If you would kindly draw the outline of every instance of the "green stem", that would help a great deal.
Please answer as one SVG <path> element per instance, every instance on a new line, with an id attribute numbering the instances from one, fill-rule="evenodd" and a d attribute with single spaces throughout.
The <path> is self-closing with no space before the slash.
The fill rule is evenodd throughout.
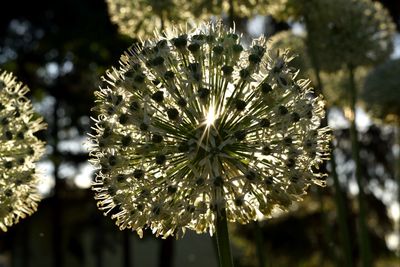
<path id="1" fill-rule="evenodd" d="M 337 173 L 336 168 L 337 167 L 336 162 L 334 151 L 332 151 L 331 158 L 331 172 L 334 184 L 335 194 L 335 201 L 338 214 L 338 221 L 341 240 L 342 246 L 343 246 L 344 260 L 345 267 L 349 267 L 353 266 L 353 260 L 351 247 L 351 243 L 348 225 L 347 222 L 347 216 L 346 207 L 343 195 L 343 190 L 340 184 Z"/>
<path id="2" fill-rule="evenodd" d="M 400 118 L 398 118 L 397 121 L 397 129 L 396 136 L 398 149 L 397 154 L 397 171 L 396 176 L 398 188 L 398 192 L 397 201 L 400 202 Z"/>
<path id="3" fill-rule="evenodd" d="M 217 216 L 216 221 L 216 235 L 218 251 L 220 267 L 233 267 L 233 263 L 230 246 L 229 236 L 227 222 L 226 213 L 225 209 L 223 209 L 216 213 Z"/>
<path id="4" fill-rule="evenodd" d="M 396 132 L 397 149 L 398 147 L 397 153 L 397 157 L 396 162 L 397 160 L 396 177 L 395 175 L 397 182 L 397 202 L 400 203 L 400 117 L 398 117 L 397 120 L 397 126 L 395 130 Z M 398 219 L 394 222 L 394 231 L 398 233 L 399 231 L 400 233 L 400 223 Z M 400 256 L 400 246 L 399 246 L 396 251 L 396 255 L 399 256 Z"/>
<path id="5" fill-rule="evenodd" d="M 317 195 L 319 202 L 319 207 L 320 219 L 324 227 L 323 228 L 323 237 L 321 247 L 321 257 L 319 257 L 319 261 L 317 265 L 322 266 L 330 259 L 334 260 L 334 261 L 338 267 L 340 266 L 338 263 L 337 257 L 335 251 L 331 249 L 331 245 L 333 238 L 333 234 L 332 229 L 329 222 L 328 216 L 326 215 L 325 202 L 323 196 L 323 189 L 318 187 L 317 191 Z"/>
<path id="6" fill-rule="evenodd" d="M 359 214 L 358 220 L 359 236 L 358 240 L 359 242 L 362 264 L 363 267 L 372 267 L 372 262 L 370 246 L 366 218 L 366 204 L 364 188 L 364 182 L 362 178 L 360 156 L 360 152 L 358 136 L 358 132 L 356 126 L 356 110 L 357 92 L 355 84 L 354 71 L 354 66 L 348 66 L 349 74 L 349 79 L 350 107 L 351 111 L 350 122 L 350 132 L 352 147 L 352 157 L 355 164 L 355 176 L 356 180 L 359 190 L 358 196 Z"/>
<path id="7" fill-rule="evenodd" d="M 322 80 L 320 76 L 320 65 L 318 59 L 314 53 L 315 49 L 312 33 L 313 33 L 312 24 L 309 20 L 308 16 L 305 14 L 304 18 L 306 27 L 307 28 L 306 43 L 306 47 L 308 55 L 310 59 L 310 62 L 312 66 L 316 80 L 315 92 L 318 94 L 322 94 L 323 92 L 323 85 Z M 325 126 L 327 125 L 327 120 L 324 121 L 326 125 L 322 125 Z"/>
<path id="8" fill-rule="evenodd" d="M 212 236 L 211 237 L 212 244 L 215 254 L 216 255 L 214 255 L 217 262 L 218 262 L 218 266 L 221 267 L 219 261 L 219 251 L 217 239 L 216 234 Z"/>
<path id="9" fill-rule="evenodd" d="M 129 231 L 126 230 L 122 232 L 123 238 L 123 254 L 122 258 L 123 266 L 126 267 L 130 267 L 132 264 L 132 260 L 131 255 L 133 250 L 132 246 L 131 237 L 132 233 Z"/>
<path id="10" fill-rule="evenodd" d="M 331 158 L 331 174 L 334 182 L 335 194 L 335 202 L 338 214 L 338 220 L 343 252 L 344 256 L 344 267 L 349 267 L 353 266 L 353 262 L 351 246 L 350 239 L 350 234 L 347 222 L 347 211 L 345 203 L 343 196 L 343 190 L 339 182 L 337 173 L 336 168 L 336 162 L 334 152 L 332 149 Z M 307 15 L 305 16 L 305 20 L 307 31 L 307 40 L 306 38 L 307 46 L 306 44 L 307 50 L 314 73 L 316 80 L 316 86 L 315 90 L 317 94 L 323 94 L 323 83 L 320 74 L 320 67 L 318 59 L 314 53 L 315 49 L 314 43 L 312 37 L 312 29 L 310 29 L 312 25 L 309 20 Z M 328 118 L 328 111 L 326 111 L 326 115 L 324 119 L 321 123 L 321 127 L 328 126 L 327 116 Z"/>
<path id="11" fill-rule="evenodd" d="M 234 2 L 233 0 L 229 0 L 229 18 L 228 16 L 229 22 L 229 26 L 233 28 L 234 24 L 234 6 L 233 2 Z"/>
<path id="12" fill-rule="evenodd" d="M 164 32 L 163 32 L 165 28 L 165 24 L 164 19 L 165 21 L 164 16 L 164 11 L 161 11 L 160 15 L 159 19 L 160 17 L 160 34 L 164 35 Z"/>
<path id="13" fill-rule="evenodd" d="M 258 221 L 255 221 L 254 224 L 254 236 L 256 244 L 257 255 L 259 266 L 259 267 L 263 267 L 266 266 L 265 250 L 264 245 L 264 240 L 262 230 Z"/>

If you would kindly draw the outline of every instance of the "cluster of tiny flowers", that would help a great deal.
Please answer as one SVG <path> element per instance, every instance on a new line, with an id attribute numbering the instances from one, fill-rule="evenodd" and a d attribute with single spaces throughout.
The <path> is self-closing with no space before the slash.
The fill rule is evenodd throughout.
<path id="1" fill-rule="evenodd" d="M 41 118 L 35 118 L 30 101 L 24 95 L 30 90 L 21 83 L 16 81 L 16 79 L 11 73 L 1 72 L 0 75 L 0 229 L 6 231 L 8 227 L 18 222 L 20 218 L 23 218 L 33 213 L 37 207 L 37 203 L 40 199 L 37 189 L 38 178 L 35 169 L 35 163 L 44 152 L 44 144 L 34 136 L 34 133 L 45 128 Z"/>
<path id="2" fill-rule="evenodd" d="M 391 60 L 379 66 L 368 74 L 365 80 L 363 89 L 360 95 L 361 100 L 363 101 L 366 108 L 374 117 L 390 122 L 400 122 L 400 59 L 394 59 L 396 60 Z"/>
<path id="3" fill-rule="evenodd" d="M 276 16 L 289 18 L 294 14 L 298 14 L 293 18 L 302 19 L 306 22 L 310 36 L 309 42 L 312 42 L 313 51 L 317 57 L 321 68 L 330 71 L 335 71 L 343 68 L 343 65 L 350 65 L 354 67 L 379 63 L 387 59 L 391 54 L 393 47 L 393 39 L 395 31 L 395 26 L 387 10 L 378 2 L 370 0 L 312 0 L 308 1 L 292 0 L 272 0 L 274 6 L 281 6 L 283 10 L 294 10 L 297 12 L 285 13 L 280 13 L 278 8 Z M 275 9 L 271 9 L 273 16 Z"/>
<path id="4" fill-rule="evenodd" d="M 176 23 L 186 21 L 191 18 L 191 14 L 189 11 L 190 5 L 189 1 L 183 0 L 107 0 L 109 14 L 112 21 L 114 23 L 118 26 L 120 32 L 134 38 L 145 38 L 153 35 L 155 29 L 160 30 L 170 27 L 172 22 Z"/>
<path id="5" fill-rule="evenodd" d="M 241 37 L 232 30 L 226 29 L 219 23 L 210 23 L 185 31 L 175 28 L 169 33 L 131 48 L 121 58 L 119 68 L 110 69 L 104 78 L 105 85 L 96 92 L 97 99 L 95 109 L 99 114 L 95 121 L 94 132 L 91 138 L 91 161 L 97 169 L 93 187 L 99 208 L 114 219 L 121 229 L 132 228 L 142 235 L 144 228 L 150 228 L 157 236 L 182 235 L 187 227 L 199 233 L 214 232 L 216 215 L 225 208 L 228 221 L 236 221 L 244 224 L 256 219 L 257 214 L 270 215 L 274 208 L 286 209 L 295 201 L 299 201 L 310 184 L 325 185 L 325 175 L 317 171 L 320 163 L 328 157 L 330 134 L 328 128 L 320 128 L 320 121 L 324 114 L 323 100 L 309 86 L 309 81 L 296 79 L 297 70 L 291 68 L 289 63 L 292 58 L 287 50 L 272 54 L 267 48 L 267 41 L 262 37 L 256 40 L 246 49 L 241 43 Z"/>

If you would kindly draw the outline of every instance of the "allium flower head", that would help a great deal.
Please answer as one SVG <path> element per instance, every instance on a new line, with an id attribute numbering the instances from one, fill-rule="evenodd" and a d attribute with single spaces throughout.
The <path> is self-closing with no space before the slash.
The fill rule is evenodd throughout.
<path id="1" fill-rule="evenodd" d="M 106 85 L 96 92 L 98 117 L 95 124 L 91 150 L 92 161 L 98 169 L 93 187 L 99 208 L 112 215 L 121 229 L 132 228 L 141 235 L 143 228 L 150 227 L 157 236 L 179 235 L 188 228 L 200 233 L 209 231 L 212 235 L 217 212 L 225 208 L 228 220 L 246 223 L 256 219 L 257 212 L 268 216 L 274 208 L 286 209 L 294 201 L 299 201 L 310 184 L 324 185 L 324 175 L 315 171 L 328 154 L 329 130 L 318 128 L 324 113 L 322 96 L 315 96 L 307 80 L 296 80 L 297 71 L 288 66 L 292 58 L 287 51 L 272 54 L 267 48 L 267 41 L 263 38 L 256 39 L 247 49 L 240 43 L 241 37 L 232 30 L 225 29 L 220 23 L 210 23 L 186 31 L 175 29 L 169 33 L 131 48 L 120 58 L 121 67 L 109 70 L 104 78 Z"/>
<path id="2" fill-rule="evenodd" d="M 320 67 L 328 71 L 335 71 L 344 67 L 342 65 L 350 65 L 354 67 L 365 65 L 372 65 L 386 60 L 391 54 L 393 47 L 393 38 L 395 30 L 395 26 L 387 10 L 378 1 L 364 0 L 311 0 L 307 1 L 293 0 L 275 0 L 284 4 L 290 4 L 291 9 L 296 9 L 300 18 L 306 18 L 306 21 L 313 46 L 313 51 L 316 55 L 319 61 Z"/>
<path id="3" fill-rule="evenodd" d="M 365 105 L 366 108 L 374 117 L 391 122 L 391 121 L 395 121 L 399 122 L 400 116 L 400 59 L 394 59 L 386 62 L 370 72 L 365 80 L 363 89 L 360 96 Z"/>
<path id="4" fill-rule="evenodd" d="M 34 133 L 45 128 L 45 125 L 42 120 L 33 114 L 32 105 L 25 95 L 30 90 L 16 79 L 11 73 L 1 72 L 0 75 L 0 229 L 6 231 L 8 227 L 18 222 L 20 218 L 23 218 L 31 214 L 36 210 L 39 199 L 37 188 L 38 178 L 35 169 L 35 163 L 44 152 L 44 144 L 35 137 Z"/>
<path id="5" fill-rule="evenodd" d="M 190 1 L 182 0 L 107 0 L 109 14 L 113 23 L 118 25 L 120 32 L 131 37 L 136 38 L 141 37 L 139 38 L 153 36 L 154 30 L 159 30 L 170 27 L 172 22 L 181 22 L 186 21 L 192 17 L 189 11 Z"/>

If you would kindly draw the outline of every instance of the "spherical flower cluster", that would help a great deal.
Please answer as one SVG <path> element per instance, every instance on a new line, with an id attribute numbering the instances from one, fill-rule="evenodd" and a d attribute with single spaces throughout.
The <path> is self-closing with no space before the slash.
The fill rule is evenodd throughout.
<path id="1" fill-rule="evenodd" d="M 342 68 L 346 64 L 354 67 L 379 63 L 387 59 L 391 54 L 393 47 L 393 38 L 395 30 L 395 26 L 387 10 L 378 1 L 364 0 L 312 0 L 308 1 L 290 0 L 285 0 L 282 4 L 287 3 L 291 3 L 291 7 L 297 10 L 306 23 L 311 39 L 313 50 L 319 62 L 320 67 L 328 71 L 335 71 Z"/>
<path id="2" fill-rule="evenodd" d="M 371 72 L 370 72 L 365 80 L 363 89 L 360 96 L 365 105 L 366 109 L 376 118 L 391 122 L 400 122 L 400 59 L 394 59 L 396 60 L 391 60 L 379 66 Z"/>
<path id="3" fill-rule="evenodd" d="M 190 2 L 183 0 L 107 0 L 109 14 L 113 23 L 118 24 L 119 31 L 124 34 L 134 38 L 146 38 L 153 35 L 155 30 L 162 30 L 171 26 L 172 23 L 183 22 L 191 18 L 191 13 L 189 12 Z"/>
<path id="4" fill-rule="evenodd" d="M 30 101 L 24 95 L 30 90 L 21 83 L 16 81 L 16 79 L 11 73 L 1 72 L 0 75 L 0 229 L 6 231 L 8 227 L 16 223 L 22 218 L 33 213 L 37 207 L 37 203 L 40 199 L 37 189 L 38 177 L 35 170 L 35 163 L 44 152 L 44 144 L 35 137 L 34 133 L 45 128 L 45 125 L 40 118 L 34 115 Z"/>
<path id="5" fill-rule="evenodd" d="M 324 185 L 325 175 L 318 172 L 318 166 L 328 155 L 330 134 L 327 128 L 320 128 L 320 121 L 324 114 L 323 100 L 320 95 L 315 95 L 307 80 L 296 80 L 297 70 L 290 67 L 291 57 L 287 51 L 272 53 L 267 48 L 267 41 L 263 38 L 256 39 L 247 49 L 242 45 L 240 36 L 218 23 L 210 23 L 199 26 L 187 32 L 177 29 L 131 48 L 120 58 L 121 67 L 109 70 L 104 78 L 105 84 L 96 94 L 97 102 L 95 109 L 99 114 L 95 121 L 94 132 L 91 138 L 91 161 L 98 168 L 93 188 L 100 209 L 111 214 L 121 229 L 132 228 L 142 235 L 143 228 L 151 228 L 155 234 L 165 237 L 171 235 L 181 236 L 187 227 L 199 233 L 215 231 L 216 215 L 225 208 L 228 220 L 246 223 L 256 219 L 257 213 L 269 216 L 274 208 L 286 209 L 292 202 L 300 200 L 310 184 Z"/>

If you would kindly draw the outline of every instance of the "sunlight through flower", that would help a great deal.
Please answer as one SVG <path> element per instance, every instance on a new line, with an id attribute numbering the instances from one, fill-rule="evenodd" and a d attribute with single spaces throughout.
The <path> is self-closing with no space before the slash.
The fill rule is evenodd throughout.
<path id="1" fill-rule="evenodd" d="M 40 199 L 37 189 L 38 180 L 35 164 L 42 155 L 44 151 L 44 144 L 33 134 L 45 128 L 43 120 L 33 113 L 32 106 L 25 94 L 30 90 L 20 82 L 10 73 L 4 71 L 0 73 L 0 229 L 6 232 L 8 227 L 16 223 L 22 218 L 33 213 L 37 207 L 37 203 Z"/>
<path id="2" fill-rule="evenodd" d="M 188 30 L 174 29 L 166 33 L 167 38 L 157 35 L 154 39 L 132 47 L 120 58 L 120 67 L 110 69 L 103 78 L 104 84 L 96 93 L 95 111 L 99 114 L 95 119 L 94 132 L 91 136 L 91 161 L 98 170 L 93 186 L 99 208 L 114 219 L 121 229 L 132 228 L 141 236 L 144 228 L 150 228 L 157 236 L 182 235 L 187 227 L 199 233 L 215 231 L 215 215 L 222 209 L 226 210 L 228 220 L 246 223 L 256 219 L 258 213 L 268 216 L 275 207 L 285 210 L 295 201 L 300 201 L 310 184 L 325 185 L 325 175 L 317 171 L 320 163 L 328 157 L 330 136 L 328 128 L 319 128 L 324 112 L 324 103 L 320 95 L 315 95 L 307 80 L 296 80 L 297 70 L 290 66 L 291 56 L 287 50 L 273 53 L 267 49 L 267 40 L 262 37 L 253 41 L 249 48 L 241 44 L 241 36 L 217 23 L 210 23 Z"/>
<path id="3" fill-rule="evenodd" d="M 216 116 L 214 108 L 215 107 L 211 106 L 210 107 L 207 114 L 206 119 L 206 123 L 207 127 L 209 127 L 214 124 L 215 119 L 217 115 Z"/>

